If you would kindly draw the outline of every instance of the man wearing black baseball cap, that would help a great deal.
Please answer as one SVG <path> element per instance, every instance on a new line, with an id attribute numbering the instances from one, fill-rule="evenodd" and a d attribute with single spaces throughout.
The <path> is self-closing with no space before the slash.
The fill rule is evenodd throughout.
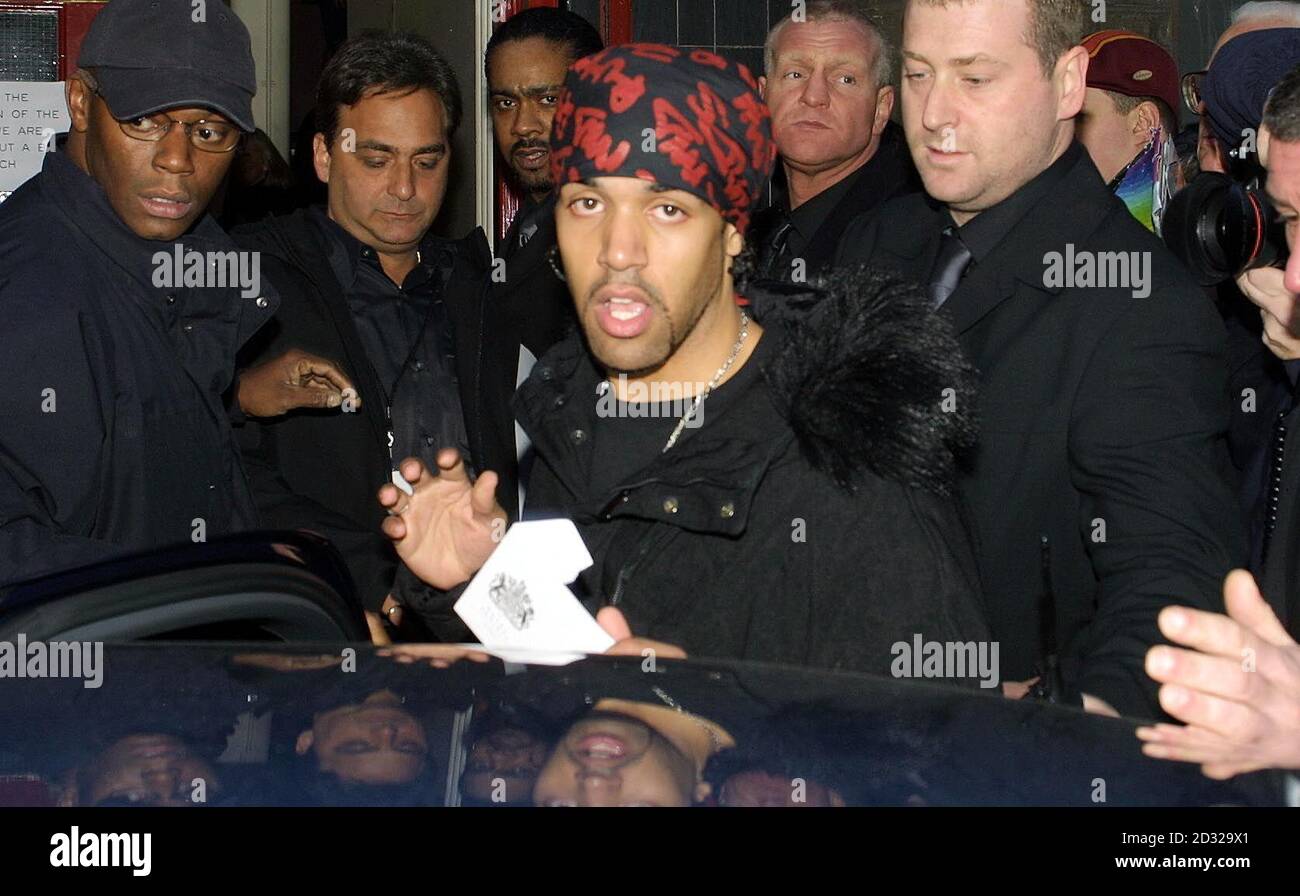
<path id="1" fill-rule="evenodd" d="M 73 161 L 101 185 L 118 216 L 135 234 L 149 239 L 174 240 L 198 221 L 230 164 L 241 133 L 255 130 L 251 105 L 256 82 L 248 32 L 235 14 L 218 2 L 196 22 L 191 4 L 172 0 L 115 0 L 98 15 L 81 48 L 78 73 L 68 82 L 68 102 L 75 122 L 68 149 Z M 167 158 L 166 147 L 185 142 L 169 140 L 167 111 L 173 121 L 184 121 L 189 134 L 188 163 L 183 171 Z M 136 171 L 151 156 L 156 173 Z M 120 131 L 135 143 L 122 141 L 109 120 L 121 123 Z M 77 126 L 78 112 L 84 114 L 84 126 Z M 107 134 L 93 126 L 108 123 Z"/>
<path id="2" fill-rule="evenodd" d="M 227 411 L 265 415 L 303 404 L 338 406 L 346 381 L 329 365 L 299 353 L 282 356 L 244 377 L 234 402 L 235 352 L 273 313 L 278 299 L 261 289 L 258 259 L 242 254 L 204 210 L 229 166 L 242 133 L 254 129 L 250 105 L 256 84 L 248 31 L 222 3 L 205 7 L 181 0 L 114 0 L 99 13 L 82 46 L 79 67 L 66 86 L 72 128 L 63 150 L 48 153 L 41 172 L 17 190 L 0 209 L 0 350 L 6 381 L 0 409 L 0 584 L 172 542 L 195 542 L 256 523 Z"/>

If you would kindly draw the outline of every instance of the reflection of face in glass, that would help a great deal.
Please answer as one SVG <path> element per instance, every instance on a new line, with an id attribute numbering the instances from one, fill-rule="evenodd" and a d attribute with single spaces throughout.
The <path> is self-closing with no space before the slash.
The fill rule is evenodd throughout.
<path id="1" fill-rule="evenodd" d="M 784 807 L 789 806 L 842 807 L 846 804 L 839 794 L 817 782 L 800 778 L 788 778 L 756 770 L 752 770 L 731 775 L 722 786 L 719 801 L 721 805 L 731 807 Z"/>
<path id="2" fill-rule="evenodd" d="M 693 762 L 663 736 L 639 719 L 615 713 L 593 712 L 571 726 L 551 753 L 534 786 L 533 803 L 539 806 L 689 806 L 707 793 L 707 786 L 697 784 L 697 774 Z"/>
<path id="3" fill-rule="evenodd" d="M 85 770 L 82 792 L 85 803 L 93 805 L 107 801 L 136 803 L 153 806 L 188 806 L 200 804 L 192 798 L 201 792 L 205 801 L 210 800 L 219 785 L 213 768 L 207 761 L 194 754 L 184 742 L 170 735 L 156 734 L 136 734 L 117 740 Z"/>
<path id="4" fill-rule="evenodd" d="M 511 804 L 530 801 L 534 783 L 546 757 L 546 745 L 527 731 L 516 728 L 501 728 L 477 739 L 471 746 L 461 784 L 462 793 L 479 801 Z"/>
<path id="5" fill-rule="evenodd" d="M 384 690 L 369 695 L 362 703 L 336 707 L 315 717 L 312 728 L 300 734 L 295 748 L 300 756 L 312 750 L 320 771 L 335 774 L 340 780 L 368 784 L 399 784 L 412 782 L 421 773 L 428 750 L 427 736 L 420 722 L 400 706 L 400 699 L 392 691 Z"/>
<path id="6" fill-rule="evenodd" d="M 312 671 L 338 666 L 342 663 L 342 658 L 339 654 L 325 655 L 304 655 L 269 653 L 250 653 L 236 655 L 231 658 L 233 665 L 248 666 L 283 672 Z"/>

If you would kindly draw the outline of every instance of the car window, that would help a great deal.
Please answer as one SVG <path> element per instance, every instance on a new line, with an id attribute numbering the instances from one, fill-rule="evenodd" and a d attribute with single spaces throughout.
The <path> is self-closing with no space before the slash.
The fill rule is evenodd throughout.
<path id="1" fill-rule="evenodd" d="M 592 657 L 564 666 L 509 662 L 446 645 L 405 647 L 163 644 L 73 644 L 57 656 L 54 645 L 26 644 L 29 668 L 38 648 L 46 651 L 41 673 L 0 686 L 0 801 L 12 805 L 155 805 L 642 806 L 1089 805 L 1096 802 L 1097 780 L 1105 781 L 1105 802 L 1116 805 L 1195 805 L 1279 802 L 1282 794 L 1271 775 L 1244 776 L 1229 783 L 1211 782 L 1193 768 L 1144 759 L 1130 722 L 1089 716 L 1077 710 L 906 681 L 747 663 Z"/>

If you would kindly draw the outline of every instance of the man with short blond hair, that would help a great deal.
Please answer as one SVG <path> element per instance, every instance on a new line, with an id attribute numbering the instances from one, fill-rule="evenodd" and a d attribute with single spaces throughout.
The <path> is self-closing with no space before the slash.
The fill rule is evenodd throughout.
<path id="1" fill-rule="evenodd" d="M 765 75 L 759 82 L 773 115 L 773 129 L 782 164 L 773 206 L 755 215 L 754 238 L 762 276 L 802 283 L 829 268 L 837 241 L 850 220 L 889 198 L 920 189 L 899 128 L 890 122 L 895 99 L 893 49 L 875 22 L 858 7 L 843 0 L 814 0 L 798 21 L 793 13 L 774 25 L 765 44 Z"/>

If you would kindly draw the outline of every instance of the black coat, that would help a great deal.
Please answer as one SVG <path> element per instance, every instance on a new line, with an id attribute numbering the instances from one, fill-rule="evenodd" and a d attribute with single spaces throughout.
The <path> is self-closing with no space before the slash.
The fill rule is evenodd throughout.
<path id="1" fill-rule="evenodd" d="M 514 326 L 520 343 L 539 358 L 577 326 L 574 305 L 567 284 L 558 277 L 549 257 L 557 247 L 555 216 L 556 195 L 552 195 L 546 202 L 536 206 L 524 204 L 509 231 L 498 246 L 497 256 L 505 262 L 504 268 L 493 278 L 492 303 L 499 316 Z M 522 246 L 518 245 L 519 231 L 525 223 L 538 225 L 535 234 Z M 560 265 L 556 257 L 553 264 Z M 511 382 L 511 394 L 515 384 Z"/>
<path id="2" fill-rule="evenodd" d="M 510 230 L 499 244 L 493 271 L 487 326 L 501 334 L 502 353 L 483 368 L 483 387 L 486 401 L 494 406 L 509 407 L 517 387 L 521 345 L 536 359 L 576 328 L 574 304 L 566 282 L 557 276 L 549 256 L 557 246 L 554 214 L 555 196 L 539 206 L 528 204 L 521 208 Z M 485 440 L 500 445 L 516 445 L 516 431 L 513 413 L 487 417 L 483 422 Z M 524 246 L 518 246 L 518 232 L 525 220 L 537 224 L 537 230 Z M 502 505 L 517 519 L 517 494 Z"/>
<path id="3" fill-rule="evenodd" d="M 1268 541 L 1268 548 L 1258 580 L 1263 594 L 1293 637 L 1300 640 L 1300 400 L 1283 412 L 1280 432 L 1270 425 L 1266 457 L 1277 451 L 1279 439 L 1281 443 L 1280 491 L 1277 497 L 1277 513 L 1275 527 Z"/>
<path id="4" fill-rule="evenodd" d="M 358 413 L 297 411 L 273 420 L 248 423 L 241 441 L 258 505 L 268 526 L 314 529 L 332 540 L 344 553 L 365 605 L 376 609 L 392 586 L 397 557 L 379 528 L 385 514 L 375 498 L 378 487 L 390 479 L 385 393 L 368 360 L 319 230 L 302 211 L 246 227 L 234 235 L 243 247 L 261 252 L 264 275 L 284 297 L 275 319 L 240 359 L 246 367 L 294 347 L 334 360 L 356 384 L 361 403 Z M 510 418 L 506 405 L 486 406 L 480 399 L 480 373 L 505 335 L 485 328 L 489 255 L 485 237 L 479 231 L 460 241 L 427 238 L 425 248 L 437 252 L 444 276 L 443 305 L 451 321 L 456 372 L 471 454 L 476 466 L 496 470 L 501 477 L 500 499 L 505 503 L 515 491 L 513 444 L 497 446 L 484 441 L 484 432 L 501 430 L 492 415 Z M 415 382 L 405 370 L 396 390 L 416 388 Z"/>
<path id="5" fill-rule="evenodd" d="M 1161 641 L 1155 619 L 1160 608 L 1173 603 L 1222 610 L 1221 585 L 1228 570 L 1245 561 L 1246 547 L 1223 439 L 1228 421 L 1224 327 L 1211 301 L 1153 235 L 1140 226 L 1106 187 L 1089 157 L 1080 151 L 1049 201 L 1031 209 L 984 261 L 973 267 L 943 308 L 981 379 L 981 436 L 976 465 L 961 481 L 972 516 L 983 584 L 995 635 L 1001 642 L 1004 679 L 1025 679 L 1034 674 L 1042 648 L 1038 608 L 1049 585 L 1056 604 L 1054 627 L 1068 683 L 1108 701 L 1124 713 L 1155 714 L 1155 684 L 1142 670 L 1146 648 Z M 920 282 L 931 269 L 947 213 L 922 194 L 888 203 L 846 231 L 839 260 L 892 268 Z M 1135 299 L 1128 288 L 1045 287 L 1046 254 L 1065 251 L 1069 243 L 1076 253 L 1116 251 L 1150 253 L 1150 296 Z"/>
<path id="6" fill-rule="evenodd" d="M 854 219 L 869 212 L 887 200 L 920 191 L 922 187 L 901 129 L 897 124 L 889 123 L 883 131 L 878 149 L 869 161 L 854 175 L 856 179 L 809 241 L 802 255 L 806 267 L 805 274 L 809 281 L 828 272 L 834 263 L 837 245 L 845 230 Z M 755 247 L 759 274 L 765 278 L 790 281 L 792 272 L 789 268 L 775 269 L 776 248 L 773 243 L 789 216 L 782 199 L 754 214 L 746 241 Z"/>
<path id="7" fill-rule="evenodd" d="M 42 170 L 0 206 L 0 348 L 5 380 L 0 402 L 0 583 L 90 563 L 114 554 L 200 540 L 256 526 L 256 516 L 223 399 L 234 377 L 236 351 L 272 314 L 278 300 L 269 290 L 245 298 L 236 286 L 168 287 L 154 253 L 173 254 L 177 243 L 186 251 L 234 253 L 235 245 L 208 216 L 175 243 L 140 239 L 122 223 L 100 186 L 62 153 L 49 153 Z"/>
<path id="8" fill-rule="evenodd" d="M 590 432 L 597 423 L 596 386 L 603 378 L 578 333 L 555 347 L 537 366 L 516 397 L 515 410 L 537 449 L 525 518 L 564 515 L 574 520 L 595 562 L 573 586 L 590 611 L 606 603 L 620 607 L 639 636 L 681 645 L 689 654 L 890 674 L 894 645 L 920 635 L 932 641 L 983 641 L 988 634 L 966 532 L 948 491 L 954 471 L 953 457 L 968 433 L 966 415 L 940 410 L 941 389 L 954 386 L 966 406 L 968 378 L 949 330 L 914 290 L 897 296 L 898 281 L 862 275 L 834 282 L 829 298 L 819 293 L 748 294 L 766 331 L 748 362 L 762 370 L 723 411 L 706 412 L 703 426 L 686 432 L 674 448 L 609 490 L 594 489 Z M 415 607 L 447 641 L 469 637 L 450 610 L 455 596 L 431 593 Z"/>

